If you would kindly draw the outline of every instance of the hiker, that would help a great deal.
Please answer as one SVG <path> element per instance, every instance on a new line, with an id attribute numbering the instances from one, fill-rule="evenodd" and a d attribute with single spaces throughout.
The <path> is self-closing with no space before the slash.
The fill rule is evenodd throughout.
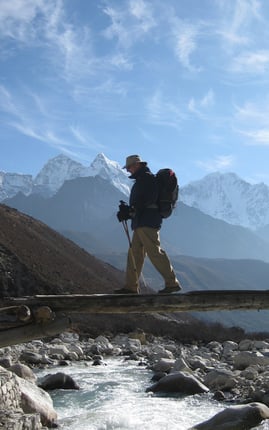
<path id="1" fill-rule="evenodd" d="M 125 287 L 114 291 L 118 294 L 139 294 L 139 279 L 146 254 L 154 266 L 165 280 L 165 287 L 158 292 L 166 294 L 180 291 L 181 287 L 166 253 L 160 246 L 160 238 L 159 233 L 162 222 L 162 217 L 157 206 L 158 192 L 158 185 L 155 176 L 147 166 L 147 162 L 143 161 L 138 155 L 131 155 L 126 158 L 126 163 L 124 167 L 131 174 L 128 178 L 136 180 L 130 194 L 129 205 L 121 203 L 119 212 L 117 214 L 118 219 L 123 222 L 131 218 L 131 227 L 133 231 L 133 235 L 130 248 L 128 252 Z"/>

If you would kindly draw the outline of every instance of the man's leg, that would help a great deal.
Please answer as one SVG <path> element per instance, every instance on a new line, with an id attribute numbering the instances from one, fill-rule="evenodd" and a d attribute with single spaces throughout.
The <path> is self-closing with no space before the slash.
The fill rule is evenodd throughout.
<path id="1" fill-rule="evenodd" d="M 127 260 L 126 277 L 126 282 L 125 289 L 131 290 L 135 292 L 139 292 L 139 279 L 142 269 L 144 263 L 145 255 L 145 250 L 143 244 L 140 239 L 136 229 L 133 233 L 132 242 L 132 246 L 129 248 Z"/>
<path id="2" fill-rule="evenodd" d="M 136 232 L 144 246 L 147 255 L 154 266 L 162 276 L 165 282 L 165 287 L 168 289 L 174 289 L 176 291 L 180 290 L 180 284 L 176 277 L 175 273 L 168 257 L 165 251 L 160 247 L 160 241 L 159 230 L 147 227 L 142 227 L 138 228 Z"/>

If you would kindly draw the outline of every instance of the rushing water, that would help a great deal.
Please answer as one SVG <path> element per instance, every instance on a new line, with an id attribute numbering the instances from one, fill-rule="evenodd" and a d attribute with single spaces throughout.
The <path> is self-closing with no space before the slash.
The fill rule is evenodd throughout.
<path id="1" fill-rule="evenodd" d="M 52 370 L 43 370 L 38 372 L 39 378 L 49 373 L 56 373 L 60 371 L 71 375 L 81 388 L 79 391 L 67 390 L 57 390 L 50 393 L 53 399 L 55 409 L 58 413 L 60 428 L 66 430 L 147 430 L 186 430 L 194 425 L 211 417 L 216 413 L 224 408 L 224 405 L 213 400 L 209 394 L 184 397 L 158 395 L 144 392 L 151 383 L 152 372 L 142 366 L 138 366 L 137 362 L 123 361 L 125 360 L 117 358 L 106 360 L 106 366 L 88 366 L 84 363 L 74 364 L 69 367 L 57 367 Z M 269 423 L 264 423 L 255 429 L 264 430 L 269 430 Z"/>

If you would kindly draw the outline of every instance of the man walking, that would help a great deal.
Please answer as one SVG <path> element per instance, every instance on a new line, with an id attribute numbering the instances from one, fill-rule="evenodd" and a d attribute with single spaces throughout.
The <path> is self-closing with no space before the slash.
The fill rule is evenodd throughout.
<path id="1" fill-rule="evenodd" d="M 157 204 L 158 194 L 158 186 L 155 176 L 147 166 L 147 162 L 141 160 L 140 156 L 136 155 L 127 156 L 125 167 L 131 174 L 129 178 L 136 180 L 131 190 L 129 202 L 129 206 L 122 206 L 117 215 L 120 222 L 131 218 L 131 225 L 133 232 L 132 242 L 128 252 L 125 287 L 114 291 L 118 294 L 139 294 L 139 279 L 146 255 L 164 279 L 165 284 L 165 288 L 159 291 L 159 293 L 171 293 L 180 291 L 181 287 L 167 255 L 160 245 L 160 238 L 159 233 L 162 222 L 162 218 L 159 212 Z"/>

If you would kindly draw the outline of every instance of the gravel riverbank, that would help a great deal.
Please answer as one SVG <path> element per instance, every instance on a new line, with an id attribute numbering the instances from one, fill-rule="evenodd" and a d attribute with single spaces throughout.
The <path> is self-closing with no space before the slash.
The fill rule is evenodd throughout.
<path id="1" fill-rule="evenodd" d="M 20 430 L 36 430 L 57 427 L 57 415 L 50 397 L 46 390 L 57 388 L 79 389 L 75 381 L 66 377 L 64 371 L 65 366 L 72 366 L 73 362 L 84 361 L 86 366 L 106 365 L 106 357 L 118 357 L 136 361 L 138 366 L 147 366 L 152 370 L 153 380 L 149 382 L 148 391 L 178 392 L 187 395 L 194 395 L 194 380 L 199 390 L 209 391 L 214 398 L 224 402 L 224 406 L 231 405 L 240 405 L 256 402 L 269 406 L 269 340 L 255 340 L 245 339 L 238 343 L 233 341 L 202 343 L 183 344 L 172 339 L 156 337 L 138 331 L 133 333 L 82 339 L 75 333 L 65 333 L 49 341 L 35 341 L 17 346 L 0 349 L 0 428 Z M 47 369 L 47 374 L 53 374 L 53 367 L 62 365 L 62 372 L 42 381 L 37 381 L 34 370 L 38 368 Z M 266 414 L 260 419 L 267 418 Z"/>

